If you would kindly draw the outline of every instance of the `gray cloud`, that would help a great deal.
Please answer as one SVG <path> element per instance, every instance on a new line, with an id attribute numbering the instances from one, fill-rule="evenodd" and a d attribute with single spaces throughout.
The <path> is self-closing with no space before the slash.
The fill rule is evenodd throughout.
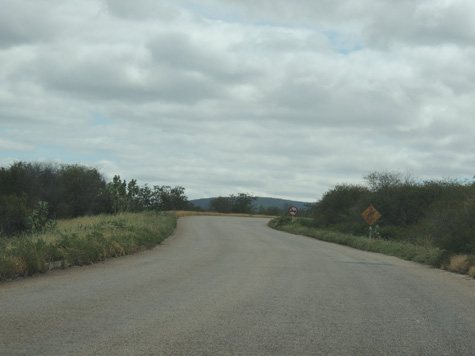
<path id="1" fill-rule="evenodd" d="M 180 14 L 179 10 L 172 5 L 173 1 L 167 4 L 166 0 L 158 2 L 153 0 L 141 0 L 139 4 L 136 2 L 132 2 L 128 0 L 105 0 L 105 4 L 107 9 L 111 15 L 121 18 L 136 21 L 151 20 L 158 19 L 162 21 L 172 21 L 177 19 Z"/>
<path id="2" fill-rule="evenodd" d="M 454 2 L 426 0 L 419 2 L 410 1 L 388 2 L 375 7 L 376 11 L 372 14 L 373 20 L 366 30 L 370 42 L 383 47 L 399 42 L 408 43 L 414 45 L 427 45 L 432 46 L 453 43 L 461 45 L 472 45 L 475 39 L 475 26 L 473 19 L 475 12 L 475 6 L 473 2 L 464 0 Z"/>
<path id="3" fill-rule="evenodd" d="M 139 183 L 183 185 L 190 199 L 241 192 L 314 201 L 333 185 L 344 182 L 361 183 L 363 175 L 374 170 L 394 170 L 409 171 L 421 179 L 451 177 L 470 178 L 474 175 L 475 128 L 473 124 L 475 87 L 473 24 L 474 7 L 470 1 L 333 1 L 236 1 L 196 0 L 183 3 L 168 1 L 110 1 L 88 0 L 78 3 L 67 1 L 60 3 L 43 0 L 33 3 L 20 0 L 6 1 L 0 19 L 0 164 L 4 165 L 16 160 L 52 160 L 98 166 L 109 177 L 118 174 L 127 179 L 137 178 Z"/>
<path id="4" fill-rule="evenodd" d="M 54 38 L 57 30 L 63 23 L 58 19 L 52 18 L 50 8 L 47 1 L 40 0 L 33 2 L 21 0 L 2 0 L 2 10 L 0 13 L 0 48 L 16 46 L 32 43 L 39 41 L 46 41 Z M 42 17 L 37 15 L 42 13 Z"/>

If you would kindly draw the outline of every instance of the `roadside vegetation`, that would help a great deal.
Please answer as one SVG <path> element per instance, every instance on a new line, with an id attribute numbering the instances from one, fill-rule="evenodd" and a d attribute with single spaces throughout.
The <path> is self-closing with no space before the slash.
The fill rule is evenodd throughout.
<path id="1" fill-rule="evenodd" d="M 55 226 L 35 233 L 24 234 L 7 239 L 0 240 L 0 280 L 6 280 L 24 276 L 29 276 L 39 273 L 43 273 L 53 268 L 61 268 L 79 265 L 87 265 L 110 258 L 123 256 L 154 247 L 172 234 L 176 226 L 177 217 L 170 213 L 148 212 L 140 213 L 123 213 L 115 215 L 104 215 L 84 217 L 58 221 Z"/>
<path id="2" fill-rule="evenodd" d="M 128 182 L 117 175 L 111 181 L 107 181 L 97 169 L 78 165 L 59 165 L 52 163 L 33 163 L 17 162 L 8 167 L 0 167 L 0 238 L 7 238 L 25 233 L 36 232 L 35 224 L 39 221 L 41 227 L 46 227 L 42 219 L 56 220 L 104 214 L 116 214 L 149 211 L 193 210 L 193 206 L 189 202 L 182 187 L 138 185 L 136 180 L 132 179 Z M 33 215 L 39 211 L 43 212 L 41 216 Z"/>
<path id="3" fill-rule="evenodd" d="M 155 246 L 171 235 L 175 228 L 177 216 L 166 212 L 182 209 L 191 211 L 194 207 L 189 203 L 182 187 L 138 185 L 134 178 L 128 182 L 116 175 L 109 183 L 97 169 L 78 165 L 58 165 L 51 163 L 33 163 L 17 162 L 8 167 L 0 167 L 0 281 L 45 272 L 52 268 L 86 264 L 132 253 Z"/>
<path id="4" fill-rule="evenodd" d="M 287 206 L 287 207 L 277 203 L 277 205 L 281 205 L 281 207 L 274 205 L 266 205 L 268 206 L 261 205 L 257 207 L 256 204 L 259 198 L 246 193 L 239 193 L 236 195 L 232 194 L 225 197 L 221 196 L 211 199 L 209 205 L 208 211 L 225 214 L 253 214 L 265 216 L 276 216 L 283 215 L 291 205 Z M 306 210 L 302 208 L 301 213 L 305 216 Z M 271 199 L 269 198 L 260 198 L 263 199 Z"/>
<path id="5" fill-rule="evenodd" d="M 475 278 L 475 183 L 455 180 L 429 181 L 418 181 L 409 176 L 404 176 L 397 172 L 373 172 L 364 177 L 366 185 L 357 185 L 341 184 L 326 192 L 320 200 L 311 206 L 312 218 L 292 218 L 284 215 L 270 222 L 270 227 L 364 250 L 382 253 L 468 275 Z M 369 228 L 361 215 L 371 204 L 383 215 L 372 228 L 372 238 L 369 238 Z"/>
<path id="6" fill-rule="evenodd" d="M 109 183 L 97 169 L 78 165 L 58 165 L 51 163 L 36 163 L 16 162 L 10 166 L 0 168 L 0 280 L 6 280 L 45 272 L 53 268 L 87 264 L 129 254 L 156 246 L 173 233 L 179 216 L 194 214 L 223 214 L 215 209 L 211 212 L 201 212 L 189 202 L 183 187 L 137 185 L 135 178 L 129 181 L 123 180 L 117 174 Z M 252 203 L 256 198 L 244 193 L 222 199 L 230 202 L 230 214 L 241 216 L 251 216 L 255 212 Z"/>
<path id="7" fill-rule="evenodd" d="M 456 180 L 422 181 L 394 172 L 373 172 L 364 177 L 365 185 L 340 184 L 326 192 L 318 202 L 309 205 L 296 219 L 286 216 L 287 212 L 275 207 L 254 207 L 256 198 L 246 193 L 214 198 L 210 204 L 210 211 L 204 212 L 189 202 L 183 187 L 138 185 L 136 180 L 124 181 L 117 174 L 109 183 L 97 169 L 76 165 L 58 165 L 50 163 L 34 163 L 16 162 L 10 166 L 0 168 L 0 281 L 47 271 L 52 268 L 87 264 L 153 247 L 161 242 L 173 232 L 178 216 L 194 214 L 231 214 L 239 216 L 257 215 L 269 217 L 281 216 L 270 222 L 271 227 L 365 250 L 383 253 L 468 275 L 475 278 L 475 183 Z M 373 227 L 372 238 L 368 238 L 368 227 L 360 214 L 372 205 L 383 215 Z"/>

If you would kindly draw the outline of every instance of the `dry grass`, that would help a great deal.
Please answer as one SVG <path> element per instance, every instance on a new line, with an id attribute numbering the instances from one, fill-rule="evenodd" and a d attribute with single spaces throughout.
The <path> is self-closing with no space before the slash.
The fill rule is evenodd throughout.
<path id="1" fill-rule="evenodd" d="M 450 258 L 450 261 L 446 268 L 449 271 L 462 274 L 467 274 L 471 268 L 471 266 L 469 258 L 465 255 L 455 255 Z"/>
<path id="2" fill-rule="evenodd" d="M 473 277 L 471 278 L 475 278 L 475 266 L 471 266 L 468 272 L 468 276 Z"/>
<path id="3" fill-rule="evenodd" d="M 249 214 L 239 214 L 233 213 L 227 214 L 223 213 L 207 212 L 185 211 L 176 211 L 172 212 L 175 213 L 177 217 L 190 216 L 195 216 L 199 215 L 208 216 L 226 216 L 245 217 L 266 218 L 276 218 L 276 216 L 265 215 Z"/>
<path id="4" fill-rule="evenodd" d="M 143 212 L 134 214 L 105 215 L 67 220 L 61 220 L 55 228 L 43 234 L 24 235 L 13 238 L 0 245 L 0 281 L 45 272 L 52 268 L 89 264 L 109 258 L 121 256 L 154 247 L 172 234 L 176 226 L 177 217 L 172 214 L 166 213 Z"/>
<path id="5" fill-rule="evenodd" d="M 88 216 L 80 217 L 72 219 L 58 220 L 57 223 L 57 227 L 67 229 L 72 228 L 76 228 L 79 226 L 85 226 L 92 225 L 104 219 L 107 219 L 108 215 L 101 215 L 97 216 Z"/>
<path id="6" fill-rule="evenodd" d="M 34 235 L 31 237 L 34 242 L 40 238 L 49 244 L 55 242 L 61 238 L 61 234 L 75 234 L 78 236 L 85 236 L 90 231 L 101 225 L 110 225 L 110 223 L 119 219 L 127 220 L 130 219 L 130 214 L 124 213 L 125 214 L 87 216 L 70 219 L 58 220 L 56 228 L 39 235 Z M 104 235 L 110 235 L 110 227 L 104 231 Z M 132 219 L 136 221 L 141 218 L 137 213 Z"/>

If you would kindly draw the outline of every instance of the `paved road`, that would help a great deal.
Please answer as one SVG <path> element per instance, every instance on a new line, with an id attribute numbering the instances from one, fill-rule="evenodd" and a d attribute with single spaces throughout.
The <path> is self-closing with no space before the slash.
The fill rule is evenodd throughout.
<path id="1" fill-rule="evenodd" d="M 180 219 L 176 234 L 163 245 L 153 250 L 91 266 L 54 271 L 44 276 L 0 284 L 0 356 L 24 355 L 33 356 L 78 355 L 350 355 L 475 355 L 475 282 L 456 275 L 392 258 L 275 231 L 266 226 L 267 219 L 219 217 L 187 217 Z"/>

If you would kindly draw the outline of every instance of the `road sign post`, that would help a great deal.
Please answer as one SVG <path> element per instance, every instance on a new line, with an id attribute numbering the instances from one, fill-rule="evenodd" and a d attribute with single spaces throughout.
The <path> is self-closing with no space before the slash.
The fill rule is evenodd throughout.
<path id="1" fill-rule="evenodd" d="M 298 208 L 294 206 L 291 206 L 288 210 L 289 214 L 292 216 L 292 220 L 294 220 L 294 219 L 298 214 Z"/>
<path id="2" fill-rule="evenodd" d="M 373 237 L 372 236 L 372 226 L 375 222 L 381 218 L 381 214 L 371 205 L 361 214 L 362 218 L 366 221 L 369 226 L 369 238 Z"/>

